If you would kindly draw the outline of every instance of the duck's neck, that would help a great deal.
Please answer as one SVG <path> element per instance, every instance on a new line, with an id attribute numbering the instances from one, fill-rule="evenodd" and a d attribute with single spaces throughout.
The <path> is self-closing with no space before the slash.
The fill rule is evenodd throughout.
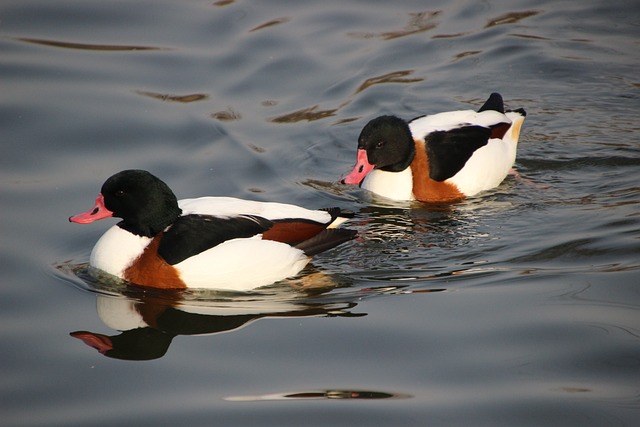
<path id="1" fill-rule="evenodd" d="M 413 138 L 407 128 L 406 142 L 402 144 L 403 150 L 399 154 L 402 160 L 387 166 L 381 167 L 379 170 L 386 172 L 401 172 L 406 170 L 412 163 L 415 159 L 416 152 L 416 148 L 413 142 Z"/>
<path id="2" fill-rule="evenodd" d="M 153 237 L 164 230 L 169 226 L 175 222 L 182 212 L 180 208 L 177 205 L 173 206 L 167 206 L 162 210 L 163 214 L 161 215 L 144 213 L 136 218 L 129 218 L 117 224 L 119 227 L 136 235 L 146 237 Z"/>

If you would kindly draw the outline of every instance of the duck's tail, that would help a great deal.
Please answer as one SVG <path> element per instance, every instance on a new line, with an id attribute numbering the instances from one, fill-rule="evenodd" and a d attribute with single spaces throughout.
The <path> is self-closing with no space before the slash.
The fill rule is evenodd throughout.
<path id="1" fill-rule="evenodd" d="M 295 248 L 302 250 L 306 255 L 310 257 L 335 247 L 342 243 L 351 240 L 356 237 L 358 231 L 341 228 L 329 228 L 331 229 L 326 229 L 313 237 L 302 242 L 295 246 Z"/>
<path id="2" fill-rule="evenodd" d="M 515 144 L 518 143 L 521 127 L 526 116 L 526 111 L 520 107 L 519 109 L 508 111 L 504 114 L 512 121 L 512 123 L 504 138 L 507 138 Z"/>
<path id="3" fill-rule="evenodd" d="M 487 100 L 478 111 L 479 112 L 487 111 L 488 110 L 497 111 L 504 114 L 504 109 L 503 98 L 499 93 L 495 92 L 489 96 Z"/>
<path id="4" fill-rule="evenodd" d="M 355 217 L 355 212 L 348 210 L 344 210 L 340 208 L 336 207 L 328 208 L 320 209 L 328 212 L 331 216 L 331 220 L 327 228 L 335 228 L 352 218 Z"/>
<path id="5" fill-rule="evenodd" d="M 517 145 L 522 124 L 526 115 L 526 111 L 521 108 L 513 110 L 505 110 L 502 96 L 498 93 L 493 92 L 489 97 L 485 103 L 480 108 L 477 112 L 490 111 L 488 110 L 495 111 L 505 114 L 510 119 L 512 123 L 510 127 L 502 138 Z"/>

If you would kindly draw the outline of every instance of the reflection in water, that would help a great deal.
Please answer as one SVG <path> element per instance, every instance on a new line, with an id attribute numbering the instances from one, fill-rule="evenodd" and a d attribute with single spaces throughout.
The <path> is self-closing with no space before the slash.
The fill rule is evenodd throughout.
<path id="1" fill-rule="evenodd" d="M 293 123 L 301 121 L 314 121 L 336 116 L 340 110 L 351 103 L 352 99 L 350 96 L 346 101 L 344 101 L 335 108 L 329 109 L 319 110 L 319 105 L 308 107 L 279 116 L 268 119 L 272 123 Z M 372 86 L 381 84 L 396 83 L 410 84 L 420 82 L 425 78 L 404 78 L 412 74 L 415 70 L 399 70 L 368 78 L 362 83 L 358 87 L 352 96 L 357 95 Z M 338 123 L 347 123 L 358 119 L 355 117 L 339 119 Z"/>
<path id="2" fill-rule="evenodd" d="M 305 120 L 308 121 L 313 121 L 322 119 L 333 116 L 342 106 L 332 109 L 318 110 L 319 105 L 313 105 L 315 106 L 305 108 L 283 115 L 269 119 L 272 123 L 293 123 Z"/>
<path id="3" fill-rule="evenodd" d="M 352 303 L 310 304 L 279 301 L 268 303 L 258 301 L 254 307 L 249 303 L 217 302 L 193 304 L 176 298 L 172 300 L 165 296 L 145 297 L 134 299 L 97 295 L 97 311 L 100 318 L 108 327 L 122 332 L 117 335 L 107 335 L 86 331 L 71 332 L 71 336 L 78 338 L 104 355 L 113 358 L 127 360 L 150 360 L 162 357 L 167 351 L 174 337 L 181 335 L 192 335 L 215 334 L 239 329 L 256 320 L 272 317 L 312 317 L 361 316 L 365 314 L 353 314 L 348 311 L 357 305 Z"/>
<path id="4" fill-rule="evenodd" d="M 242 118 L 241 114 L 230 107 L 226 108 L 228 109 L 212 113 L 210 117 L 220 121 L 236 121 Z"/>
<path id="5" fill-rule="evenodd" d="M 82 43 L 59 41 L 34 38 L 16 38 L 16 40 L 36 44 L 61 48 L 97 51 L 131 51 L 154 50 L 167 50 L 166 48 L 162 48 L 145 46 L 121 45 L 86 44 Z"/>
<path id="6" fill-rule="evenodd" d="M 409 21 L 403 29 L 399 30 L 393 30 L 379 33 L 367 32 L 354 32 L 347 34 L 352 37 L 365 39 L 378 38 L 389 40 L 404 37 L 431 30 L 437 27 L 439 23 L 435 20 L 443 11 L 423 11 L 421 12 L 409 13 Z"/>
<path id="7" fill-rule="evenodd" d="M 467 212 L 458 205 L 452 204 L 437 204 L 429 205 L 416 202 L 407 202 L 388 206 L 382 205 L 371 205 L 363 208 L 358 212 L 357 219 L 361 224 L 367 226 L 359 233 L 364 233 L 366 239 L 384 242 L 395 239 L 401 239 L 408 243 L 414 242 L 422 245 L 428 240 L 427 246 L 454 246 L 463 239 L 474 238 L 468 234 L 475 232 L 472 228 L 476 225 L 477 217 L 471 212 Z M 375 201 L 383 201 L 375 195 L 370 198 Z"/>
<path id="8" fill-rule="evenodd" d="M 544 37 L 535 35 L 525 34 L 515 33 L 511 33 L 510 36 L 515 37 L 528 39 L 535 40 L 541 40 L 550 41 L 554 39 L 552 39 L 548 37 Z"/>
<path id="9" fill-rule="evenodd" d="M 403 78 L 412 74 L 415 70 L 402 70 L 400 71 L 396 71 L 384 74 L 384 75 L 372 77 L 365 80 L 358 88 L 355 93 L 355 95 L 374 85 L 388 83 L 415 83 L 420 82 L 424 80 L 424 78 Z"/>
<path id="10" fill-rule="evenodd" d="M 464 33 L 442 34 L 440 34 L 432 36 L 433 39 L 439 39 L 456 38 L 465 36 L 469 34 L 468 32 L 464 32 Z"/>
<path id="11" fill-rule="evenodd" d="M 218 0 L 213 3 L 214 6 L 218 6 L 220 7 L 229 5 L 234 3 L 236 1 L 234 0 Z"/>
<path id="12" fill-rule="evenodd" d="M 312 297 L 317 291 L 320 295 L 328 289 L 320 279 L 320 284 L 305 282 L 308 277 L 318 277 L 310 275 L 289 283 L 305 292 L 275 289 L 271 292 L 239 294 L 206 291 L 156 292 L 120 283 L 120 291 L 114 292 L 118 285 L 107 282 L 103 284 L 94 281 L 90 285 L 97 294 L 96 308 L 99 317 L 106 326 L 122 333 L 111 335 L 82 330 L 71 332 L 72 337 L 77 338 L 107 357 L 125 360 L 150 360 L 164 357 L 174 338 L 179 335 L 195 335 L 214 334 L 236 330 L 257 320 L 272 317 L 284 318 L 295 317 L 361 317 L 367 314 L 350 312 L 357 304 L 351 301 L 359 299 L 354 296 L 324 300 Z M 78 279 L 87 273 L 75 267 Z M 69 266 L 60 266 L 60 270 L 69 270 Z"/>
<path id="13" fill-rule="evenodd" d="M 531 11 L 513 12 L 507 13 L 500 16 L 492 19 L 486 24 L 485 28 L 487 28 L 499 25 L 510 24 L 516 23 L 524 19 L 529 17 L 534 16 L 540 13 L 539 11 L 529 10 Z"/>
<path id="14" fill-rule="evenodd" d="M 137 94 L 149 97 L 163 101 L 170 101 L 174 102 L 187 103 L 205 100 L 209 99 L 209 95 L 196 93 L 195 94 L 179 95 L 175 95 L 163 93 L 159 93 L 147 91 L 137 90 L 136 91 Z"/>
<path id="15" fill-rule="evenodd" d="M 494 248 L 501 248 L 501 235 L 492 218 L 513 208 L 510 204 L 487 198 L 483 200 L 470 200 L 455 204 L 432 205 L 417 203 L 409 203 L 396 205 L 382 205 L 382 199 L 359 210 L 351 224 L 358 229 L 359 236 L 356 240 L 353 252 L 347 255 L 352 272 L 350 276 L 358 283 L 366 283 L 366 287 L 385 294 L 413 294 L 445 291 L 475 278 L 479 280 L 489 280 L 499 274 L 508 274 L 518 267 L 504 265 L 501 259 L 496 259 L 493 255 Z"/>
<path id="16" fill-rule="evenodd" d="M 477 50 L 473 51 L 467 51 L 459 53 L 455 55 L 454 56 L 452 62 L 454 62 L 467 57 L 477 55 L 482 53 L 482 51 L 480 50 Z"/>
<path id="17" fill-rule="evenodd" d="M 282 393 L 278 393 L 255 396 L 231 396 L 226 398 L 227 401 L 260 401 L 283 400 L 307 400 L 328 399 L 332 400 L 337 399 L 404 399 L 414 397 L 408 394 L 394 393 L 375 391 L 352 390 L 310 390 L 306 391 L 301 391 Z"/>
<path id="18" fill-rule="evenodd" d="M 249 32 L 253 32 L 267 28 L 289 22 L 292 19 L 289 17 L 280 17 L 282 18 L 277 18 L 269 21 L 263 24 L 257 26 L 250 30 L 249 31 Z"/>

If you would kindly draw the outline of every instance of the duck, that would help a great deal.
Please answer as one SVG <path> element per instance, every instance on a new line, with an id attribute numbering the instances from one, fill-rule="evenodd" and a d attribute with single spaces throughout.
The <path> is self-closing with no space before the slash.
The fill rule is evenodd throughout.
<path id="1" fill-rule="evenodd" d="M 105 181 L 93 207 L 89 211 L 70 217 L 69 222 L 84 224 L 111 217 L 121 218 L 120 222 L 108 229 L 99 239 L 91 251 L 89 266 L 130 283 L 147 288 L 179 290 L 193 288 L 233 291 L 249 291 L 298 274 L 315 255 L 335 247 L 354 238 L 357 231 L 337 227 L 354 215 L 337 207 L 314 210 L 284 203 L 252 201 L 229 197 L 202 197 L 178 200 L 167 184 L 146 170 L 131 169 L 116 173 Z"/>
<path id="2" fill-rule="evenodd" d="M 502 95 L 493 92 L 478 111 L 470 110 L 452 111 L 420 116 L 408 121 L 392 115 L 385 115 L 374 118 L 365 125 L 358 138 L 357 159 L 353 170 L 340 181 L 344 184 L 357 184 L 362 188 L 385 198 L 400 201 L 417 201 L 430 203 L 455 202 L 498 186 L 512 169 L 515 162 L 519 135 L 526 113 L 522 108 L 505 111 Z"/>

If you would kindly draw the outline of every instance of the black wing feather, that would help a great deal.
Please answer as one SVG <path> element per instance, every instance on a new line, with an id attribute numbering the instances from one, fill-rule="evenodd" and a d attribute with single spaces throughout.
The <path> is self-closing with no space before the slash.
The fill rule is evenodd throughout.
<path id="1" fill-rule="evenodd" d="M 162 236 L 158 250 L 159 255 L 172 265 L 176 264 L 192 256 L 196 255 L 231 239 L 238 238 L 247 238 L 262 233 L 272 227 L 273 223 L 265 218 L 249 215 L 225 218 L 207 215 L 199 215 L 193 214 L 179 217 L 169 229 Z"/>
<path id="2" fill-rule="evenodd" d="M 491 129 L 485 127 L 474 125 L 471 125 L 446 131 L 438 131 L 428 134 L 425 138 L 425 146 L 427 153 L 429 164 L 429 172 L 430 176 L 433 180 L 441 182 L 453 176 L 461 170 L 469 159 L 477 149 L 487 144 L 491 134 Z"/>

